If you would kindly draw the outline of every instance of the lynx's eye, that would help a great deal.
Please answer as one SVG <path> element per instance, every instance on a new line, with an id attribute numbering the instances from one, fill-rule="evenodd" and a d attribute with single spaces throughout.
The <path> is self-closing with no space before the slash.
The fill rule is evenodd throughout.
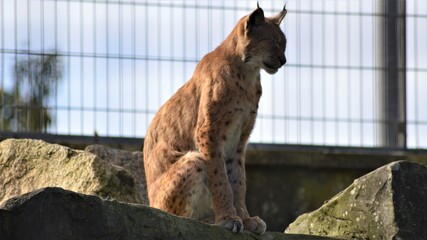
<path id="1" fill-rule="evenodd" d="M 280 48 L 282 46 L 281 41 L 277 38 L 272 38 L 272 43 L 273 43 L 275 47 Z"/>
<path id="2" fill-rule="evenodd" d="M 274 38 L 274 43 L 277 48 L 281 49 L 285 49 L 286 47 L 286 39 L 281 36 L 276 36 L 276 38 Z"/>
<path id="3" fill-rule="evenodd" d="M 276 39 L 276 46 L 279 48 L 282 46 L 281 41 L 280 41 Z"/>

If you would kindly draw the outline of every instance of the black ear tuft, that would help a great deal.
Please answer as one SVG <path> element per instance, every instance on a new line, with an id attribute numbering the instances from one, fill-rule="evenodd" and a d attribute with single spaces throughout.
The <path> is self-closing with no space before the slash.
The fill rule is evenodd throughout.
<path id="1" fill-rule="evenodd" d="M 258 8 L 252 12 L 249 16 L 246 27 L 249 31 L 252 27 L 256 26 L 262 22 L 265 21 L 264 14 L 263 10 L 258 6 Z"/>
<path id="2" fill-rule="evenodd" d="M 286 5 L 285 3 L 283 10 L 274 16 L 270 17 L 270 18 L 275 24 L 280 25 L 280 24 L 286 15 L 287 13 Z"/>

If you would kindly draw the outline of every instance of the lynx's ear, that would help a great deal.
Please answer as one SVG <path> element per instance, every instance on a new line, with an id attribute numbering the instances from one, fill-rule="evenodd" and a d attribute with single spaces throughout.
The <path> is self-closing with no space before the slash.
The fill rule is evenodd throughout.
<path id="1" fill-rule="evenodd" d="M 257 2 L 257 9 L 255 10 L 249 15 L 246 25 L 247 30 L 249 31 L 255 26 L 256 26 L 265 20 L 264 16 L 264 12 L 263 11 L 259 6 Z"/>
<path id="2" fill-rule="evenodd" d="M 274 16 L 270 17 L 270 18 L 275 24 L 280 25 L 281 21 L 283 20 L 287 13 L 286 5 L 285 3 L 283 10 Z"/>

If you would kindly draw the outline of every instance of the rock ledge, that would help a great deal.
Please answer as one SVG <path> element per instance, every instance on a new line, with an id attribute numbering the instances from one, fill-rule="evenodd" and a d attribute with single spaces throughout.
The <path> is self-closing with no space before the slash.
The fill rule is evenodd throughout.
<path id="1" fill-rule="evenodd" d="M 100 199 L 99 197 L 80 194 L 58 188 L 44 188 L 6 201 L 0 208 L 0 235 L 2 240 L 39 239 L 49 240 L 64 239 L 112 239 L 116 240 L 151 239 L 202 239 L 206 240 L 227 239 L 264 239 L 303 240 L 332 239 L 320 237 L 288 234 L 269 232 L 262 235 L 256 235 L 245 231 L 243 234 L 234 234 L 222 227 L 200 223 L 194 220 L 181 218 L 143 205 L 135 204 L 130 204 Z"/>

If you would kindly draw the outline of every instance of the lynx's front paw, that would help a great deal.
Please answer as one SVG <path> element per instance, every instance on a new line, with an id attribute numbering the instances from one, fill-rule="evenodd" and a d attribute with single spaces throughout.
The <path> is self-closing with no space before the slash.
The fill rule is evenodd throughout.
<path id="1" fill-rule="evenodd" d="M 222 217 L 219 222 L 216 223 L 219 225 L 221 225 L 225 227 L 234 233 L 242 233 L 243 231 L 243 224 L 241 219 L 237 216 L 231 216 L 227 215 L 229 216 Z"/>
<path id="2" fill-rule="evenodd" d="M 261 234 L 265 232 L 266 230 L 266 224 L 262 219 L 257 216 L 254 217 L 246 218 L 243 219 L 243 224 L 245 229 L 250 231 L 254 233 Z"/>

